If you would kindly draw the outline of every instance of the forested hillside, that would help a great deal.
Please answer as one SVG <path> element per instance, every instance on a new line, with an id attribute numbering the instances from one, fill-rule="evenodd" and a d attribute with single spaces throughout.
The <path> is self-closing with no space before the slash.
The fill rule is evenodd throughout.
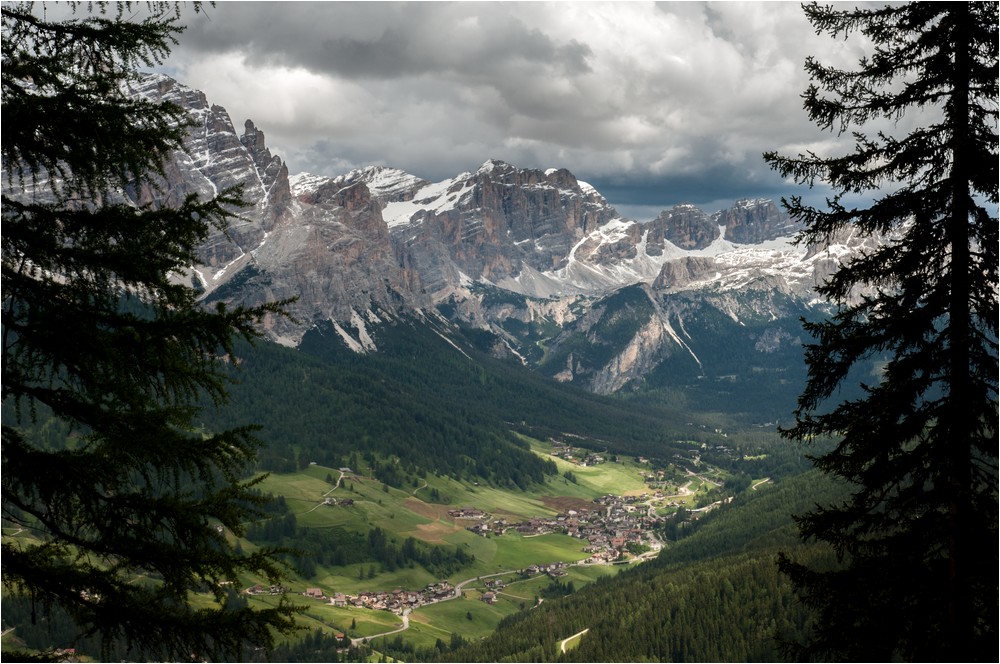
<path id="1" fill-rule="evenodd" d="M 267 444 L 259 456 L 263 470 L 290 471 L 313 462 L 332 467 L 358 466 L 361 460 L 381 480 L 393 486 L 430 471 L 522 489 L 556 471 L 554 466 L 531 453 L 513 432 L 522 431 L 542 440 L 551 437 L 573 440 L 573 444 L 618 453 L 667 458 L 677 445 L 726 443 L 751 457 L 767 446 L 770 455 L 757 459 L 756 476 L 767 475 L 785 465 L 800 468 L 801 454 L 774 446 L 773 432 L 743 430 L 720 435 L 727 421 L 723 414 L 685 412 L 661 403 L 600 396 L 554 382 L 522 367 L 493 359 L 471 347 L 458 348 L 427 323 L 414 319 L 380 327 L 378 354 L 358 355 L 335 341 L 333 329 L 310 331 L 297 351 L 266 343 L 241 348 L 230 361 L 234 380 L 227 408 L 205 410 L 203 424 L 208 431 L 249 421 L 261 424 L 259 435 Z M 718 463 L 731 467 L 736 458 L 719 457 Z"/>

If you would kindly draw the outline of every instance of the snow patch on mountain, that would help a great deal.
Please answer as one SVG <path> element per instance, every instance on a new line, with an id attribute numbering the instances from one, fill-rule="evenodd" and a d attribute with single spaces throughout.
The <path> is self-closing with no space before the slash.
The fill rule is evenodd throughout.
<path id="1" fill-rule="evenodd" d="M 315 175 L 305 172 L 289 176 L 289 184 L 293 195 L 297 197 L 301 195 L 315 192 L 322 185 L 331 180 L 329 177 Z"/>
<path id="2" fill-rule="evenodd" d="M 578 184 L 582 192 L 587 196 L 591 196 L 596 197 L 603 201 L 607 200 L 599 192 L 599 191 L 590 184 L 584 181 L 578 180 Z"/>
<path id="3" fill-rule="evenodd" d="M 369 189 L 372 195 L 384 205 L 390 202 L 408 199 L 412 192 L 427 184 L 426 180 L 399 169 L 381 166 L 370 166 L 353 170 L 347 174 L 334 178 L 332 181 L 346 187 L 358 182 L 364 182 Z"/>
<path id="4" fill-rule="evenodd" d="M 471 180 L 471 174 L 467 172 L 456 177 L 425 185 L 414 192 L 412 200 L 391 202 L 387 203 L 382 211 L 382 215 L 390 229 L 408 225 L 414 217 L 428 212 L 438 214 L 454 209 L 463 196 L 475 186 Z"/>
<path id="5" fill-rule="evenodd" d="M 365 319 L 356 310 L 351 309 L 351 323 L 356 331 L 354 336 L 342 327 L 339 322 L 331 318 L 330 320 L 335 330 L 349 348 L 353 351 L 360 354 L 377 351 L 378 349 L 376 344 L 368 332 Z M 367 313 L 370 321 L 374 322 L 379 320 L 377 316 L 369 309 Z"/>
<path id="6" fill-rule="evenodd" d="M 572 294 L 601 294 L 635 283 L 654 283 L 667 263 L 691 257 L 714 259 L 716 269 L 673 288 L 687 291 L 704 289 L 716 291 L 740 290 L 768 278 L 773 286 L 807 297 L 830 271 L 830 263 L 839 263 L 858 250 L 849 237 L 820 251 L 797 243 L 794 237 L 781 237 L 752 244 L 738 244 L 725 238 L 726 226 L 720 226 L 720 235 L 703 249 L 682 249 L 667 240 L 662 240 L 654 253 L 650 251 L 648 225 L 616 217 L 592 232 L 579 238 L 572 247 L 562 268 L 538 272 L 524 269 L 520 275 L 498 285 L 539 298 Z M 611 260 L 600 257 L 638 237 L 623 255 Z M 763 199 L 741 203 L 745 209 L 770 202 Z"/>

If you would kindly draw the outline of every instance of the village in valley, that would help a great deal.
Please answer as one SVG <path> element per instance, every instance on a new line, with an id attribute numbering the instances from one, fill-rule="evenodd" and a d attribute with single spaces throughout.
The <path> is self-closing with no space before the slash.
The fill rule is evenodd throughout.
<path id="1" fill-rule="evenodd" d="M 650 496 L 643 494 L 637 497 L 625 497 L 609 495 L 594 499 L 594 508 L 588 509 L 580 507 L 552 517 L 539 517 L 515 523 L 509 523 L 504 519 L 496 518 L 476 508 L 465 508 L 448 511 L 452 518 L 476 521 L 466 529 L 483 537 L 500 536 L 511 530 L 525 536 L 560 533 L 587 541 L 583 550 L 591 555 L 584 564 L 605 564 L 627 559 L 648 551 L 659 551 L 661 543 L 654 530 L 663 523 L 664 517 L 657 516 L 649 504 Z"/>
<path id="2" fill-rule="evenodd" d="M 465 529 L 479 536 L 490 538 L 515 533 L 524 538 L 556 533 L 580 539 L 582 551 L 589 554 L 588 558 L 572 563 L 560 562 L 530 565 L 522 569 L 467 580 L 455 585 L 444 579 L 419 590 L 401 589 L 359 592 L 355 594 L 327 591 L 318 587 L 308 587 L 302 595 L 338 607 L 353 607 L 388 611 L 404 616 L 422 606 L 459 597 L 463 586 L 476 582 L 482 586 L 479 598 L 486 603 L 495 603 L 498 593 L 514 578 L 524 579 L 544 574 L 555 580 L 566 575 L 568 566 L 626 564 L 654 556 L 663 546 L 656 529 L 675 516 L 658 514 L 657 510 L 683 506 L 677 499 L 692 494 L 685 486 L 676 486 L 678 494 L 664 495 L 668 487 L 661 471 L 650 471 L 642 477 L 650 491 L 624 496 L 605 494 L 587 503 L 581 499 L 571 508 L 552 516 L 535 517 L 520 521 L 509 520 L 472 506 L 450 509 L 446 514 L 457 524 L 466 524 Z M 556 443 L 550 454 L 581 467 L 590 467 L 606 463 L 607 459 L 600 454 Z M 245 589 L 247 594 L 281 594 L 289 589 L 257 586 Z M 351 499 L 334 500 L 326 495 L 323 504 L 331 506 L 354 504 Z M 689 511 L 692 518 L 715 505 Z M 707 482 L 712 481 L 688 471 L 689 475 Z M 640 456 L 636 462 L 643 464 L 649 462 Z"/>
<path id="3" fill-rule="evenodd" d="M 514 531 L 523 536 L 534 536 L 552 533 L 564 534 L 586 541 L 582 549 L 591 556 L 572 565 L 588 565 L 628 563 L 646 554 L 651 556 L 660 550 L 662 543 L 655 533 L 655 528 L 664 522 L 664 517 L 655 516 L 652 507 L 646 503 L 651 497 L 644 494 L 637 497 L 624 497 L 608 495 L 595 499 L 593 510 L 581 508 L 551 517 L 541 517 L 511 524 L 472 506 L 448 511 L 452 519 L 473 522 L 465 529 L 485 537 L 501 536 L 506 532 Z M 315 587 L 307 588 L 302 595 L 340 607 L 355 607 L 389 611 L 400 615 L 425 605 L 457 597 L 461 589 L 443 580 L 419 590 L 366 591 L 351 595 L 337 592 L 327 595 L 323 589 Z M 565 576 L 569 563 L 557 562 L 548 564 L 539 564 L 508 572 L 526 577 L 544 574 L 555 579 Z M 498 578 L 484 580 L 485 591 L 480 598 L 485 602 L 494 603 L 497 592 L 505 587 L 505 582 Z M 246 589 L 250 595 L 281 594 L 286 588 L 257 585 Z"/>

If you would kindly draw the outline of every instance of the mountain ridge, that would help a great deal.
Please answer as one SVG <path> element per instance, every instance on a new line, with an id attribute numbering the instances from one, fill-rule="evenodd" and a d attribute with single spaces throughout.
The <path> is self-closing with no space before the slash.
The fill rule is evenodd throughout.
<path id="1" fill-rule="evenodd" d="M 210 104 L 205 96 L 164 75 L 148 75 L 135 94 L 172 101 L 187 109 L 193 121 L 184 148 L 168 164 L 163 195 L 143 191 L 136 201 L 166 204 L 188 192 L 210 195 L 239 184 L 249 205 L 232 228 L 211 234 L 185 279 L 203 291 L 203 300 L 255 304 L 294 296 L 290 317 L 265 320 L 265 334 L 284 345 L 297 346 L 309 329 L 330 322 L 346 346 L 359 353 L 378 352 L 370 330 L 405 314 L 450 320 L 465 330 L 490 336 L 493 354 L 541 369 L 558 380 L 582 380 L 587 389 L 608 393 L 639 384 L 667 358 L 691 357 L 701 363 L 678 312 L 698 298 L 702 307 L 715 307 L 737 328 L 766 309 L 774 319 L 827 305 L 813 291 L 841 262 L 865 245 L 854 237 L 833 238 L 823 247 L 796 244 L 797 225 L 769 199 L 740 199 L 730 208 L 709 214 L 692 205 L 678 205 L 643 223 L 622 217 L 595 188 L 563 168 L 531 169 L 490 158 L 478 168 L 435 183 L 392 167 L 369 166 L 333 177 L 290 173 L 286 164 L 267 147 L 264 132 L 247 119 L 239 135 L 224 108 Z M 631 327 L 608 325 L 618 337 L 602 336 L 593 324 L 620 290 L 642 285 L 649 304 L 631 312 L 646 317 Z M 574 334 L 577 351 L 568 355 L 552 354 Z M 801 306 L 762 304 L 761 293 L 777 303 L 792 298 Z M 718 344 L 733 331 L 719 329 Z M 590 366 L 579 358 L 590 355 L 597 364 Z M 701 365 L 702 374 L 711 377 L 713 368 Z M 556 356 L 566 365 L 553 370 Z"/>

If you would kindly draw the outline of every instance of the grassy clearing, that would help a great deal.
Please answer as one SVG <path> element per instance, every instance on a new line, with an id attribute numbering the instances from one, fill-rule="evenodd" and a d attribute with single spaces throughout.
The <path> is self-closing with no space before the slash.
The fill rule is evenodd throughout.
<path id="1" fill-rule="evenodd" d="M 418 590 L 440 580 L 421 567 L 403 568 L 392 571 L 379 571 L 374 578 L 367 578 L 368 569 L 380 570 L 377 563 L 365 563 L 335 568 L 319 568 L 316 576 L 308 582 L 308 586 L 322 588 L 327 595 L 334 593 L 357 594 L 364 591 L 379 590 L 392 590 L 398 588 L 410 590 Z"/>
<path id="2" fill-rule="evenodd" d="M 411 629 L 414 625 L 433 626 L 436 637 L 448 642 L 452 633 L 458 634 L 468 639 L 489 635 L 503 617 L 519 610 L 517 606 L 501 601 L 491 605 L 480 600 L 480 593 L 476 591 L 469 591 L 460 598 L 423 607 L 410 615 Z M 447 634 L 446 638 L 439 635 Z"/>
<path id="3" fill-rule="evenodd" d="M 619 461 L 613 462 L 609 461 L 595 466 L 584 466 L 553 456 L 551 444 L 522 436 L 531 446 L 531 449 L 537 454 L 556 463 L 560 476 L 549 480 L 546 485 L 553 491 L 553 495 L 564 495 L 591 499 L 605 494 L 624 495 L 637 494 L 647 490 L 643 478 L 646 467 L 627 457 L 618 457 Z M 563 475 L 570 471 L 576 478 L 576 483 L 569 482 Z"/>
<path id="4" fill-rule="evenodd" d="M 499 537 L 486 538 L 466 532 L 456 535 L 454 539 L 468 540 L 469 551 L 475 555 L 476 561 L 469 567 L 455 575 L 455 579 L 467 578 L 493 574 L 504 571 L 523 569 L 533 564 L 560 562 L 574 562 L 585 559 L 588 555 L 581 550 L 585 544 L 582 540 L 559 534 L 550 534 L 535 536 L 525 536 L 514 533 L 509 533 Z"/>
<path id="5" fill-rule="evenodd" d="M 530 494 L 493 487 L 464 484 L 446 476 L 429 475 L 416 486 L 398 488 L 388 487 L 378 481 L 356 474 L 346 474 L 334 490 L 334 485 L 341 476 L 340 470 L 316 465 L 295 473 L 269 475 L 260 488 L 276 495 L 282 495 L 301 526 L 312 527 L 342 526 L 353 529 L 366 529 L 377 526 L 403 536 L 412 536 L 430 543 L 451 542 L 469 523 L 447 517 L 448 510 L 463 507 L 475 507 L 497 517 L 517 521 L 542 516 L 552 516 L 562 511 L 575 500 L 583 504 L 608 493 L 619 495 L 637 494 L 647 490 L 643 481 L 643 466 L 623 457 L 620 461 L 585 467 L 551 456 L 552 445 L 526 437 L 535 453 L 555 462 L 561 475 L 552 477 Z M 323 500 L 328 497 L 340 502 L 348 498 L 355 503 L 349 507 L 323 505 Z M 572 482 L 562 475 L 570 471 L 577 481 Z M 431 502 L 432 495 L 436 495 L 439 502 Z"/>
<path id="6" fill-rule="evenodd" d="M 421 612 L 412 614 L 409 618 L 409 629 L 399 635 L 403 640 L 417 648 L 433 648 L 439 639 L 447 645 L 450 641 L 452 632 L 434 624 Z M 382 640 L 375 640 L 375 646 L 379 645 Z M 395 639 L 396 634 L 389 638 Z"/>
<path id="7" fill-rule="evenodd" d="M 477 558 L 473 564 L 452 575 L 448 580 L 455 583 L 479 576 L 486 576 L 513 570 L 521 570 L 533 564 L 579 561 L 589 556 L 581 550 L 584 544 L 581 540 L 558 534 L 525 537 L 514 533 L 488 539 L 462 530 L 452 537 L 452 545 L 464 547 Z M 417 590 L 440 580 L 420 566 L 406 567 L 391 571 L 381 571 L 377 563 L 363 563 L 337 568 L 320 568 L 312 580 L 289 583 L 293 591 L 300 592 L 307 587 L 320 587 L 328 594 L 336 592 L 355 594 L 363 591 L 403 589 Z M 373 569 L 377 572 L 374 578 L 368 578 L 368 569 Z"/>

